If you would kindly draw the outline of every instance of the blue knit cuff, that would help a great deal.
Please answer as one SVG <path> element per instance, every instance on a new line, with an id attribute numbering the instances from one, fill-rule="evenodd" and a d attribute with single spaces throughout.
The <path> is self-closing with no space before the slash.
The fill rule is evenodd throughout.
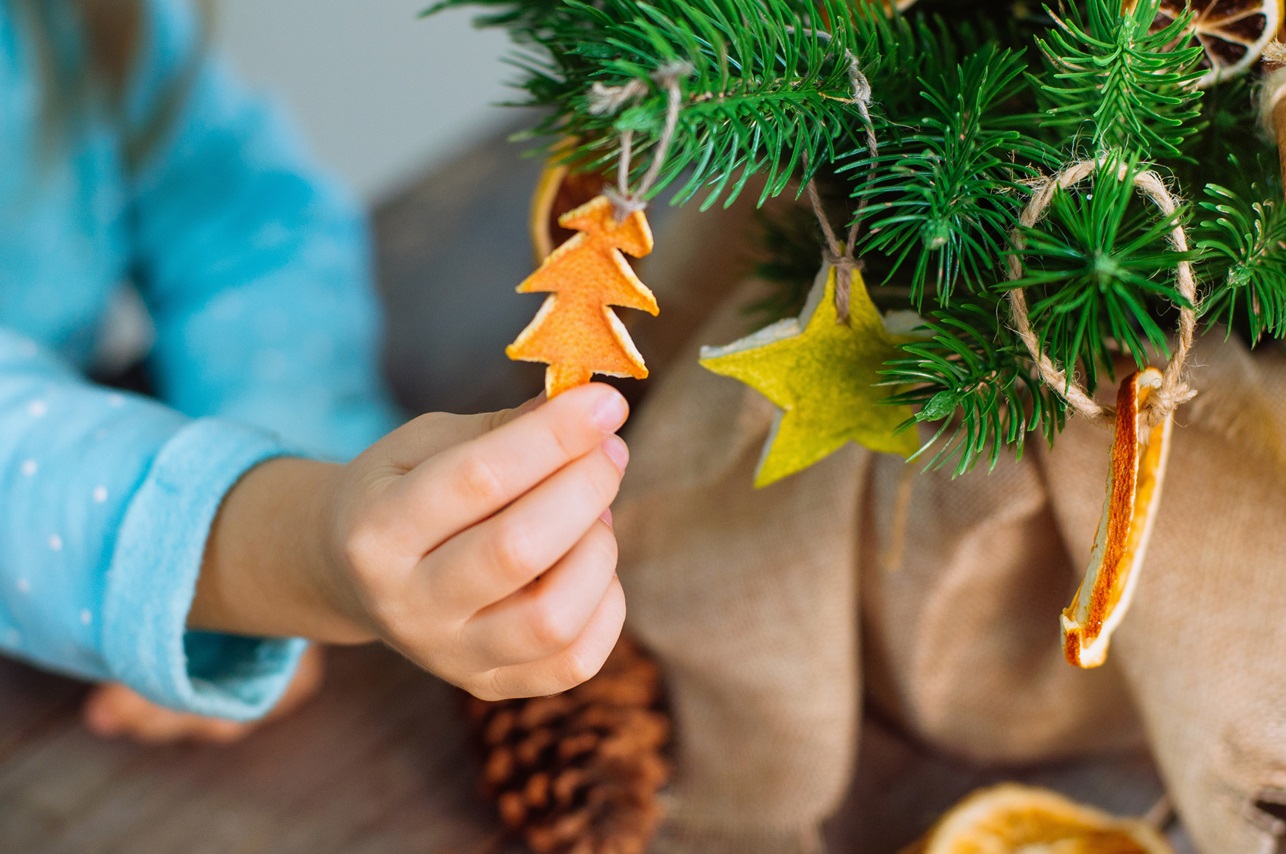
<path id="1" fill-rule="evenodd" d="M 289 683 L 305 645 L 305 641 L 248 638 L 189 631 L 185 628 L 211 527 L 225 495 L 247 471 L 259 463 L 293 453 L 269 434 L 214 419 L 201 419 L 183 428 L 162 448 L 126 512 L 106 580 L 103 647 L 112 676 L 165 706 L 204 715 L 237 720 L 253 719 L 271 710 Z"/>

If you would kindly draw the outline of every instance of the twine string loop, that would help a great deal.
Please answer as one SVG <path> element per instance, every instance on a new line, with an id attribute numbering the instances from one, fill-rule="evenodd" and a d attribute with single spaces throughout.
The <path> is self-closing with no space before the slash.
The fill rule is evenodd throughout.
<path id="1" fill-rule="evenodd" d="M 622 221 L 635 212 L 645 210 L 648 205 L 647 198 L 658 179 L 676 134 L 679 113 L 682 107 L 682 93 L 679 81 L 693 73 L 692 65 L 679 59 L 662 65 L 652 76 L 653 81 L 667 93 L 667 109 L 662 133 L 657 142 L 648 168 L 636 189 L 631 190 L 629 185 L 632 168 L 634 130 L 626 130 L 621 135 L 616 188 L 606 188 L 605 193 L 612 202 L 617 220 Z M 621 86 L 612 87 L 596 82 L 591 88 L 589 99 L 589 111 L 595 115 L 607 115 L 615 112 L 647 95 L 651 88 L 645 81 L 634 79 Z"/>
<path id="2" fill-rule="evenodd" d="M 854 276 L 864 268 L 862 262 L 855 258 L 855 250 L 867 201 L 865 197 L 861 200 L 842 246 L 826 212 L 814 179 L 810 178 L 806 187 L 806 192 L 825 241 L 823 252 L 824 261 L 836 270 L 835 306 L 839 323 L 848 323 L 850 315 L 851 289 Z M 852 94 L 848 102 L 854 104 L 863 122 L 867 147 L 872 159 L 871 168 L 873 172 L 879 149 L 870 113 L 872 89 L 868 79 L 862 71 L 857 57 L 847 48 L 844 52 L 847 71 L 852 88 Z M 830 33 L 822 30 L 798 29 L 799 33 L 830 43 L 833 38 Z M 796 33 L 796 28 L 786 27 L 787 32 Z M 807 154 L 802 159 L 807 170 Z"/>
<path id="3" fill-rule="evenodd" d="M 1162 422 L 1181 405 L 1197 395 L 1186 380 L 1186 365 L 1195 337 L 1197 296 L 1195 278 L 1190 261 L 1181 260 L 1176 266 L 1177 288 L 1188 304 L 1176 304 L 1179 310 L 1178 339 L 1163 373 L 1162 386 L 1144 402 L 1145 427 L 1149 430 Z M 1077 415 L 1104 426 L 1112 426 L 1114 411 L 1097 403 L 1066 369 L 1055 364 L 1044 351 L 1030 321 L 1028 305 L 1022 287 L 1009 290 L 1009 300 L 1014 329 L 1031 355 L 1044 382 L 1062 396 Z M 1037 186 L 1019 219 L 1020 227 L 1032 227 L 1044 216 L 1057 189 L 1069 189 L 1085 180 L 1105 163 L 1104 157 L 1074 162 Z M 1120 164 L 1117 173 L 1118 181 L 1129 181 L 1166 216 L 1172 216 L 1179 204 L 1157 174 L 1149 170 L 1132 174 L 1127 164 Z M 1189 246 L 1186 230 L 1177 221 L 1169 236 L 1176 251 L 1187 253 Z M 1007 257 L 1008 279 L 1017 282 L 1023 275 L 1023 266 L 1016 250 Z M 1013 248 L 1020 251 L 1024 246 L 1019 228 L 1011 234 Z"/>

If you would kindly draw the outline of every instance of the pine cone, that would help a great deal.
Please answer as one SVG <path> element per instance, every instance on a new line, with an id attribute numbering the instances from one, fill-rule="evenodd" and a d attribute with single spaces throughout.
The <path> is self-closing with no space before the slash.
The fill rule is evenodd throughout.
<path id="1" fill-rule="evenodd" d="M 670 766 L 665 754 L 671 725 L 664 710 L 658 665 L 624 636 L 597 677 L 572 690 L 556 696 L 488 703 L 469 697 L 466 712 L 474 736 L 482 748 L 482 795 L 496 804 L 504 826 L 523 838 L 534 854 L 643 854 L 663 814 L 656 794 L 669 780 Z"/>

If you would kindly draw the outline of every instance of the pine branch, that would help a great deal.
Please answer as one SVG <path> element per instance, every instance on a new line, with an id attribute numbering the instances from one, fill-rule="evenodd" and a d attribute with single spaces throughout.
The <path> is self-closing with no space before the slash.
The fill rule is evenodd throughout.
<path id="1" fill-rule="evenodd" d="M 1161 0 L 1138 0 L 1132 8 L 1122 12 L 1121 0 L 1087 0 L 1084 15 L 1073 5 L 1065 17 L 1055 16 L 1055 26 L 1047 40 L 1035 39 L 1045 58 L 1048 71 L 1041 83 L 1052 106 L 1047 112 L 1052 124 L 1069 137 L 1077 136 L 1087 124 L 1097 151 L 1117 148 L 1140 153 L 1146 160 L 1180 155 L 1184 140 L 1198 132 L 1200 91 L 1194 87 L 1202 72 L 1196 67 L 1204 52 L 1185 31 L 1192 17 L 1191 9 L 1157 32 L 1150 32 Z"/>
<path id="2" fill-rule="evenodd" d="M 765 181 L 760 201 L 783 192 L 794 176 L 810 177 L 814 170 L 854 145 L 860 128 L 848 58 L 855 45 L 846 0 L 805 3 L 789 0 L 655 0 L 646 4 L 629 0 L 564 0 L 551 10 L 547 1 L 524 13 L 520 3 L 492 3 L 504 10 L 489 18 L 516 28 L 532 45 L 514 61 L 526 76 L 521 84 L 533 103 L 552 107 L 554 113 L 536 129 L 539 134 L 580 141 L 565 157 L 584 168 L 614 169 L 621 132 L 634 131 L 635 177 L 645 171 L 664 124 L 669 99 L 652 79 L 659 68 L 678 61 L 691 66 L 692 74 L 681 81 L 683 101 L 676 137 L 652 196 L 682 178 L 675 200 L 679 204 L 701 194 L 703 206 L 732 202 L 754 177 Z M 590 88 L 595 85 L 610 88 L 644 85 L 648 94 L 623 108 L 603 114 Z"/>
<path id="3" fill-rule="evenodd" d="M 1016 251 L 1025 268 L 1025 276 L 1004 286 L 1029 288 L 1030 319 L 1049 358 L 1071 371 L 1079 364 L 1084 368 L 1086 388 L 1096 388 L 1099 368 L 1105 368 L 1110 376 L 1117 348 L 1142 367 L 1148 363 L 1148 346 L 1168 355 L 1167 336 L 1156 320 L 1159 305 L 1190 305 L 1174 284 L 1174 271 L 1179 260 L 1193 260 L 1193 253 L 1180 253 L 1169 244 L 1171 232 L 1184 215 L 1182 207 L 1171 216 L 1161 216 L 1153 206 L 1138 198 L 1130 176 L 1141 170 L 1137 162 L 1119 155 L 1107 157 L 1093 175 L 1091 189 L 1083 194 L 1056 190 L 1042 223 L 1020 229 L 1022 248 Z"/>
<path id="4" fill-rule="evenodd" d="M 925 80 L 920 105 L 927 112 L 915 122 L 918 130 L 898 135 L 879 157 L 860 156 L 844 167 L 859 179 L 873 172 L 875 179 L 859 184 L 854 197 L 869 204 L 872 211 L 861 250 L 891 256 L 894 274 L 908 261 L 912 303 L 919 309 L 927 291 L 931 289 L 938 305 L 947 305 L 955 288 L 962 283 L 971 291 L 984 289 L 999 276 L 1002 248 L 1015 221 L 1023 193 L 1020 181 L 1036 176 L 1035 165 L 1051 165 L 1055 159 L 1051 151 L 1024 130 L 1036 126 L 1033 117 L 1014 112 L 1009 105 L 1022 97 L 1026 65 L 1021 55 L 987 45 L 935 80 Z"/>
<path id="5" fill-rule="evenodd" d="M 1216 218 L 1201 221 L 1197 245 L 1203 254 L 1205 278 L 1216 282 L 1201 306 L 1201 317 L 1223 322 L 1232 327 L 1244 322 L 1253 346 L 1266 333 L 1278 338 L 1286 337 L 1286 212 L 1279 201 L 1272 199 L 1252 202 L 1220 185 L 1212 184 L 1206 186 L 1207 200 L 1200 203 L 1201 209 Z"/>
<path id="6" fill-rule="evenodd" d="M 1143 365 L 1153 353 L 1166 353 L 1173 304 L 1184 304 L 1173 279 L 1179 260 L 1192 260 L 1213 287 L 1202 307 L 1202 318 L 1245 326 L 1252 342 L 1267 334 L 1286 338 L 1286 211 L 1279 199 L 1275 165 L 1258 162 L 1268 143 L 1256 133 L 1250 83 L 1230 80 L 1205 95 L 1195 89 L 1203 49 L 1184 33 L 1192 12 L 1163 27 L 1156 20 L 1160 1 L 1070 0 L 1014 18 L 1006 0 L 924 0 L 904 16 L 876 0 L 442 0 L 435 9 L 474 3 L 485 11 L 479 22 L 508 29 L 522 48 L 514 59 L 528 101 L 549 111 L 534 133 L 577 144 L 559 154 L 580 167 L 614 173 L 622 133 L 633 132 L 635 181 L 648 166 L 665 118 L 668 97 L 653 77 L 676 60 L 693 68 L 682 81 L 678 132 L 653 195 L 668 187 L 678 202 L 731 203 L 747 186 L 763 184 L 760 202 L 816 176 L 837 219 L 846 203 L 865 208 L 861 252 L 868 276 L 893 280 L 873 293 L 883 308 L 927 307 L 926 338 L 905 345 L 884 373 L 899 402 L 921 407 L 912 421 L 940 427 L 921 453 L 961 474 L 985 458 L 994 467 L 1002 445 L 1022 450 L 1030 432 L 1052 440 L 1066 420 L 1066 403 L 1036 375 L 1028 352 L 1008 328 L 1005 288 L 1027 287 L 1031 319 L 1046 354 L 1092 389 L 1121 353 Z M 794 314 L 819 260 L 817 234 L 807 213 L 774 233 L 766 275 L 781 284 L 774 300 L 758 308 L 780 315 Z M 1162 215 L 1117 172 L 1135 173 L 1160 161 L 1190 187 L 1208 184 L 1194 251 L 1179 254 L 1170 244 L 1171 230 L 1189 214 Z M 1083 156 L 1082 143 L 1106 161 L 1084 188 L 1055 192 L 1043 220 L 1019 231 L 1022 249 L 1012 250 L 1010 233 L 1029 194 L 1028 179 Z M 870 117 L 882 150 L 873 158 L 865 149 L 863 118 L 852 102 L 851 56 L 855 56 L 875 95 Z M 635 93 L 607 112 L 595 107 L 594 86 Z M 1000 283 L 1005 255 L 1015 250 L 1026 272 L 1017 283 Z M 1239 175 L 1268 175 L 1267 184 L 1242 190 Z M 1228 153 L 1255 168 L 1226 167 Z"/>
<path id="7" fill-rule="evenodd" d="M 1020 457 L 1028 434 L 1039 430 L 1049 443 L 1065 424 L 1066 408 L 1064 401 L 1036 375 L 1023 345 L 1001 319 L 1005 310 L 996 298 L 967 297 L 954 303 L 951 310 L 933 312 L 924 327 L 927 339 L 900 345 L 905 356 L 886 363 L 887 385 L 910 388 L 890 398 L 888 403 L 918 406 L 917 414 L 902 426 L 906 430 L 920 423 L 941 423 L 937 431 L 920 450 L 918 457 L 938 447 L 928 466 L 936 468 L 954 464 L 954 475 L 962 475 L 983 459 L 994 469 L 1003 446 L 1010 445 Z"/>

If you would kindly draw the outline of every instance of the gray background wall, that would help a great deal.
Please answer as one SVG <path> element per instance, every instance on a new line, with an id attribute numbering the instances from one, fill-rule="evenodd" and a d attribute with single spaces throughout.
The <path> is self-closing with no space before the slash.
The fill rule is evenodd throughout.
<path id="1" fill-rule="evenodd" d="M 504 84 L 515 72 L 501 61 L 509 44 L 504 32 L 473 30 L 470 21 L 475 9 L 454 10 L 425 20 L 416 17 L 432 0 L 218 0 L 217 42 L 249 81 L 282 96 L 303 126 L 319 155 L 370 200 L 377 200 L 413 174 L 455 154 L 514 116 L 494 104 L 515 95 Z"/>

